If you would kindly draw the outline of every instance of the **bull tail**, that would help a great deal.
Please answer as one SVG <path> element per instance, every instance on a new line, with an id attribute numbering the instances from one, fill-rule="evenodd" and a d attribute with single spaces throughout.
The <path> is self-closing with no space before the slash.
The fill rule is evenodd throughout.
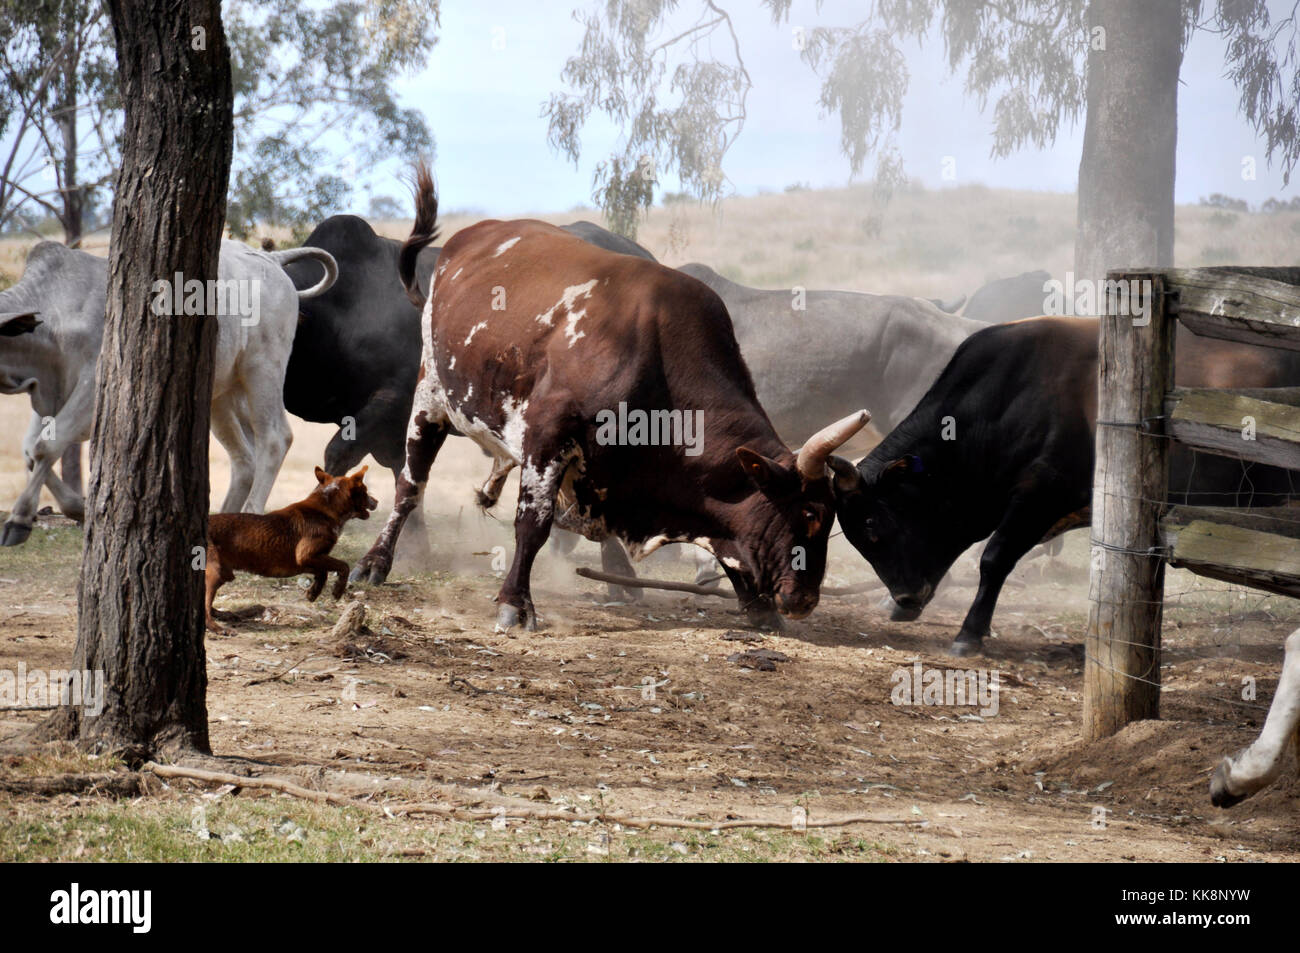
<path id="1" fill-rule="evenodd" d="M 437 217 L 438 201 L 431 171 L 425 159 L 419 159 L 414 168 L 414 186 L 416 213 L 411 232 L 401 247 L 398 258 L 398 269 L 400 278 L 409 300 L 418 308 L 423 309 L 427 295 L 421 291 L 416 273 L 416 265 L 420 251 L 438 239 Z"/>
<path id="2" fill-rule="evenodd" d="M 282 267 L 298 260 L 311 259 L 320 262 L 324 269 L 325 274 L 321 281 L 309 288 L 298 291 L 299 300 L 315 297 L 327 291 L 334 283 L 338 276 L 337 262 L 331 254 L 323 249 L 305 246 L 298 248 L 281 251 L 270 251 L 266 253 Z"/>

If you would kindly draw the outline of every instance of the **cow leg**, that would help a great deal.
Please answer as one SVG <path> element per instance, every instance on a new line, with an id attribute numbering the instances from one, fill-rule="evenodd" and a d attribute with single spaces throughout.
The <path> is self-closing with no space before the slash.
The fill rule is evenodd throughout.
<path id="1" fill-rule="evenodd" d="M 397 479 L 393 509 L 385 526 L 368 552 L 357 563 L 348 577 L 354 582 L 363 579 L 377 585 L 384 581 L 391 569 L 397 540 L 408 517 L 422 506 L 423 493 L 432 464 L 448 433 L 448 426 L 444 418 L 436 411 L 433 389 L 423 374 L 416 388 L 407 434 L 405 463 Z"/>
<path id="2" fill-rule="evenodd" d="M 65 451 L 62 457 L 60 467 L 63 484 L 69 492 L 79 497 L 83 496 L 82 448 L 80 444 L 76 444 Z"/>
<path id="3" fill-rule="evenodd" d="M 219 511 L 223 513 L 240 512 L 249 495 L 254 480 L 253 455 L 253 441 L 237 409 L 239 401 L 238 395 L 226 392 L 212 402 L 210 425 L 213 433 L 230 458 L 231 473 L 228 491 Z"/>
<path id="4" fill-rule="evenodd" d="M 1221 761 L 1214 772 L 1210 786 L 1212 804 L 1224 808 L 1233 806 L 1276 780 L 1283 768 L 1288 743 L 1294 743 L 1300 758 L 1300 628 L 1291 634 L 1286 641 L 1286 651 L 1281 677 L 1262 730 L 1252 745 Z"/>
<path id="5" fill-rule="evenodd" d="M 1006 579 L 1021 558 L 1038 544 L 1059 519 L 1059 499 L 1053 500 L 1044 495 L 1022 497 L 1013 502 L 998 528 L 990 537 L 980 558 L 980 581 L 975 598 L 949 651 L 953 656 L 969 656 L 981 652 L 983 639 L 989 634 L 994 609 Z"/>
<path id="6" fill-rule="evenodd" d="M 611 535 L 600 541 L 602 570 L 607 573 L 636 579 L 637 574 L 622 543 L 615 537 Z M 644 593 L 642 589 L 634 587 L 630 588 L 609 584 L 609 595 L 616 601 L 641 602 Z"/>
<path id="7" fill-rule="evenodd" d="M 718 581 L 717 577 L 722 571 L 721 565 L 712 554 L 701 548 L 696 547 L 693 556 L 695 563 L 695 584 L 700 585 L 712 585 L 716 586 Z"/>
<path id="8" fill-rule="evenodd" d="M 80 379 L 68 400 L 54 417 L 51 439 L 38 439 L 29 447 L 30 471 L 28 481 L 0 532 L 0 546 L 20 545 L 29 537 L 33 526 L 41 489 L 48 481 L 55 465 L 70 446 L 76 446 L 88 438 L 93 419 L 95 380 L 92 366 L 90 374 Z M 80 519 L 85 515 L 68 512 L 69 517 Z"/>
<path id="9" fill-rule="evenodd" d="M 571 455 L 545 449 L 526 447 L 515 520 L 516 546 L 513 560 L 498 595 L 499 607 L 496 628 L 497 632 L 505 632 L 519 623 L 529 632 L 537 629 L 537 617 L 531 598 L 530 582 L 531 570 L 536 556 L 548 538 L 555 515 L 555 504 L 561 481 L 571 461 Z"/>
<path id="10" fill-rule="evenodd" d="M 482 486 L 476 492 L 476 501 L 479 506 L 486 510 L 495 506 L 499 499 L 505 483 L 509 475 L 516 466 L 515 461 L 508 457 L 494 458 L 491 473 Z"/>
<path id="11" fill-rule="evenodd" d="M 254 479 L 248 496 L 242 506 L 242 511 L 248 513 L 262 513 L 284 460 L 292 443 L 293 436 L 283 404 L 283 367 L 277 377 L 274 368 L 259 365 L 257 374 L 247 385 L 246 396 L 243 404 L 248 414 L 247 419 L 254 435 Z"/>

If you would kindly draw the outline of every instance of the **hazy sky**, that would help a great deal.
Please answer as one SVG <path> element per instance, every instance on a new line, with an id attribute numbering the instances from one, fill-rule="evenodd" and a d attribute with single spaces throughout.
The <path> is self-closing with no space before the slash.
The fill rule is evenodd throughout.
<path id="1" fill-rule="evenodd" d="M 446 209 L 477 209 L 493 214 L 559 210 L 591 202 L 592 169 L 616 141 L 617 131 L 597 118 L 586 128 L 583 158 L 577 169 L 549 149 L 541 106 L 560 85 L 559 71 L 580 40 L 583 28 L 572 19 L 573 0 L 448 0 L 443 7 L 440 39 L 424 72 L 399 84 L 403 102 L 423 110 L 437 140 L 436 174 Z M 854 4 L 828 0 L 819 12 L 813 0 L 796 0 L 789 24 L 775 26 L 756 0 L 730 2 L 754 88 L 750 95 L 746 128 L 726 159 L 726 171 L 739 195 L 805 181 L 814 186 L 842 186 L 850 180 L 848 160 L 840 153 L 838 116 L 822 117 L 817 106 L 819 80 L 799 57 L 791 37 L 793 27 L 855 23 Z M 991 118 L 963 93 L 961 77 L 949 77 L 938 39 L 909 52 L 910 85 L 899 139 L 908 175 L 930 187 L 970 184 L 1071 192 L 1075 187 L 1083 130 L 1065 126 L 1051 150 L 1022 152 L 1002 161 L 990 158 Z M 1223 75 L 1223 49 L 1218 37 L 1200 33 L 1186 54 L 1179 97 L 1178 202 L 1190 202 L 1217 191 L 1258 203 L 1269 197 L 1297 194 L 1296 185 L 1283 189 L 1280 170 L 1268 168 L 1254 133 L 1238 115 L 1236 90 Z M 373 169 L 373 194 L 388 194 L 406 201 L 406 190 L 391 179 L 392 169 Z M 1244 182 L 1240 169 L 1245 155 L 1257 157 L 1257 180 Z M 956 158 L 956 182 L 940 179 L 944 156 Z M 358 190 L 353 210 L 365 212 L 370 193 Z M 698 10 L 698 0 L 682 0 L 682 11 Z M 874 163 L 869 159 L 863 174 L 870 176 Z"/>

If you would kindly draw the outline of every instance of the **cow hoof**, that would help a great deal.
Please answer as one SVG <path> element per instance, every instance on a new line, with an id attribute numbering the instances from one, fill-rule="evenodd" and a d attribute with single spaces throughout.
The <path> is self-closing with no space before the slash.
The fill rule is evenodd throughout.
<path id="1" fill-rule="evenodd" d="M 919 618 L 923 611 L 921 607 L 904 607 L 895 602 L 891 599 L 889 600 L 891 607 L 890 620 L 897 622 L 909 622 L 914 621 Z"/>
<path id="2" fill-rule="evenodd" d="M 1231 793 L 1228 787 L 1228 777 L 1230 766 L 1230 759 L 1225 758 L 1220 761 L 1213 774 L 1210 784 L 1210 795 L 1212 803 L 1218 808 L 1229 808 L 1245 800 L 1250 795 L 1246 794 L 1239 795 Z"/>
<path id="3" fill-rule="evenodd" d="M 7 521 L 0 532 L 0 546 L 16 546 L 26 542 L 32 531 L 33 526 Z"/>
<path id="4" fill-rule="evenodd" d="M 531 632 L 537 630 L 537 617 L 534 609 L 530 606 L 523 608 L 516 607 L 506 603 L 501 603 L 495 626 L 496 633 L 506 633 L 512 628 L 522 623 L 524 630 Z"/>
<path id="5" fill-rule="evenodd" d="M 387 578 L 390 567 L 380 561 L 364 556 L 349 573 L 348 580 L 353 583 L 364 582 L 373 585 L 381 585 Z"/>
<path id="6" fill-rule="evenodd" d="M 962 634 L 957 637 L 948 649 L 948 655 L 954 657 L 968 657 L 980 654 L 982 650 L 982 640 L 974 637 Z"/>

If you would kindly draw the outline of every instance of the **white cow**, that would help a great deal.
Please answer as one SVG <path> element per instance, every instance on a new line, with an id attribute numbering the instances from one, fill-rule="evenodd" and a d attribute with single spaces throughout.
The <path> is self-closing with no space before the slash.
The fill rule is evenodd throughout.
<path id="1" fill-rule="evenodd" d="M 1286 649 L 1281 677 L 1264 725 L 1257 740 L 1250 746 L 1221 761 L 1214 772 L 1210 785 L 1212 802 L 1219 807 L 1231 807 L 1275 781 L 1282 771 L 1288 742 L 1294 745 L 1297 761 L 1300 765 L 1300 628 L 1286 639 Z"/>
<path id="2" fill-rule="evenodd" d="M 34 414 L 22 447 L 31 475 L 0 535 L 0 545 L 18 545 L 29 537 L 42 484 L 49 487 L 63 513 L 79 521 L 84 517 L 84 500 L 55 475 L 52 468 L 66 449 L 88 439 L 92 428 L 97 359 L 103 336 L 108 264 L 105 259 L 52 242 L 41 242 L 30 251 L 22 280 L 0 295 L 0 393 L 29 393 Z M 219 313 L 211 415 L 213 432 L 232 458 L 231 486 L 220 510 L 262 512 L 292 438 L 283 403 L 283 383 L 299 315 L 298 300 L 323 293 L 337 277 L 336 261 L 323 249 L 303 248 L 267 253 L 227 239 L 221 245 L 218 284 L 213 286 Z M 299 293 L 281 266 L 304 257 L 318 259 L 327 273 L 318 284 Z M 174 304 L 186 307 L 186 288 L 174 297 L 163 290 L 175 276 L 160 276 L 154 302 L 159 309 Z M 208 310 L 209 296 L 204 292 L 202 308 Z"/>

